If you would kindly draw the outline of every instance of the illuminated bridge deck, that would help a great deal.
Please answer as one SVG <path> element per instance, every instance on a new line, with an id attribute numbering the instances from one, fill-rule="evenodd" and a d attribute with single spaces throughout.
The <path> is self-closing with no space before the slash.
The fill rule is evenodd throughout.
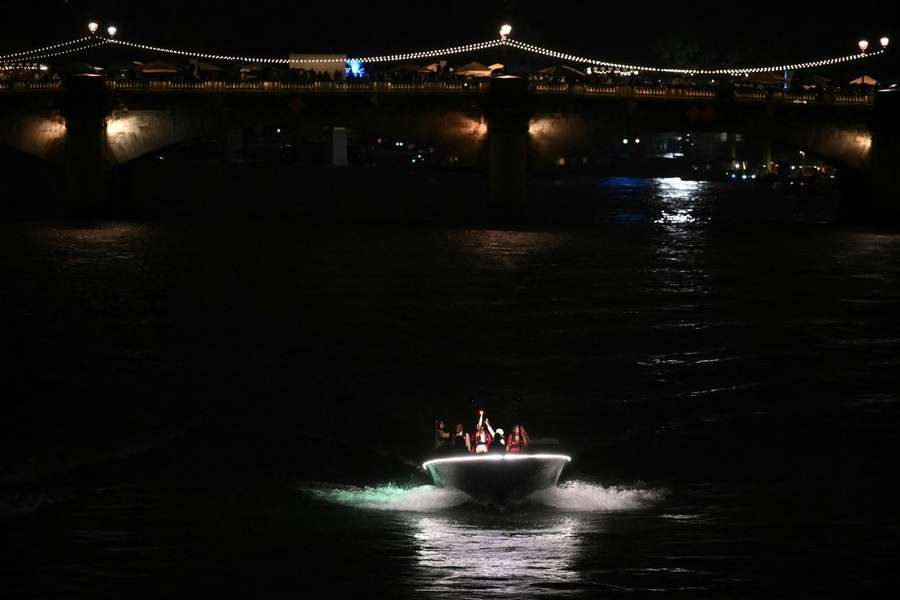
<path id="1" fill-rule="evenodd" d="M 152 94 L 193 95 L 219 94 L 234 95 L 360 95 L 383 94 L 436 96 L 469 94 L 479 95 L 488 93 L 490 80 L 476 80 L 468 82 L 428 82 L 406 83 L 380 82 L 319 82 L 303 83 L 266 81 L 258 82 L 220 82 L 118 81 L 107 81 L 107 87 L 110 92 L 122 94 Z M 719 90 L 706 88 L 640 85 L 559 84 L 540 82 L 531 82 L 529 89 L 532 94 L 547 96 L 602 97 L 668 101 L 713 102 L 728 100 L 743 103 L 816 105 L 862 107 L 874 105 L 874 94 L 822 94 L 777 92 L 735 89 L 726 93 Z M 64 89 L 61 82 L 0 82 L 0 94 L 60 93 Z"/>

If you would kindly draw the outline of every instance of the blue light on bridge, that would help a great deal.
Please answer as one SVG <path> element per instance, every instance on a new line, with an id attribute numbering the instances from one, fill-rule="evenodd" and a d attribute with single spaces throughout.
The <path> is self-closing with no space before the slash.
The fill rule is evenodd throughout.
<path id="1" fill-rule="evenodd" d="M 357 78 L 365 76 L 365 69 L 363 61 L 358 59 L 351 59 L 346 62 L 345 73 L 345 77 L 350 77 Z"/>

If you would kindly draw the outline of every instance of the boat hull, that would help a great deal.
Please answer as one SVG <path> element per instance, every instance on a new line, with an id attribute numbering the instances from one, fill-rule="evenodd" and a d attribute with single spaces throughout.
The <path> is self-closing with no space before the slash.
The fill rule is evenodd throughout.
<path id="1" fill-rule="evenodd" d="M 571 459 L 566 455 L 528 454 L 508 454 L 488 454 L 436 459 L 422 464 L 436 486 L 460 490 L 471 496 L 480 503 L 501 507 L 521 501 L 533 492 L 555 486 L 565 466 Z"/>

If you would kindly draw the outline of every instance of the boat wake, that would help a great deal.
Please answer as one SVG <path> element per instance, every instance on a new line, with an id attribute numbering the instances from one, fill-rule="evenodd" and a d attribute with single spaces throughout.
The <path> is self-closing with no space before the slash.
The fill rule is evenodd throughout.
<path id="1" fill-rule="evenodd" d="M 460 491 L 440 488 L 430 485 L 404 487 L 392 484 L 369 487 L 341 486 L 312 486 L 300 488 L 301 492 L 320 500 L 350 507 L 374 510 L 413 512 L 431 512 L 443 510 L 466 504 L 472 500 L 468 495 Z"/>
<path id="2" fill-rule="evenodd" d="M 298 491 L 314 499 L 348 507 L 371 510 L 406 512 L 434 512 L 453 508 L 475 501 L 462 491 L 440 488 L 432 485 L 412 486 L 402 486 L 394 484 L 361 487 L 353 486 L 336 486 L 332 484 L 317 484 L 298 487 Z M 535 492 L 527 498 L 526 504 L 537 504 L 563 512 L 611 512 L 643 509 L 656 503 L 664 497 L 662 491 L 642 488 L 609 487 L 578 481 L 571 481 L 552 488 Z"/>
<path id="3" fill-rule="evenodd" d="M 528 497 L 527 501 L 544 505 L 566 512 L 609 512 L 635 510 L 648 507 L 662 499 L 663 491 L 643 488 L 609 487 L 578 481 L 570 481 L 556 487 L 534 492 Z"/>

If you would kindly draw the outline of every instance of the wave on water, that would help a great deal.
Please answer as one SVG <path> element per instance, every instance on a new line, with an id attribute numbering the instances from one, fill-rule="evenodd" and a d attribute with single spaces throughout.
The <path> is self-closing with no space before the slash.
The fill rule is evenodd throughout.
<path id="1" fill-rule="evenodd" d="M 38 494 L 16 495 L 0 497 L 0 521 L 22 517 L 35 513 L 44 506 L 51 503 L 52 499 L 45 493 L 36 493 Z"/>
<path id="2" fill-rule="evenodd" d="M 302 485 L 299 491 L 315 499 L 339 505 L 361 509 L 406 512 L 433 512 L 449 509 L 472 502 L 472 498 L 464 492 L 436 487 L 431 485 L 413 486 L 402 486 L 394 484 L 361 487 L 353 486 L 337 486 L 333 484 Z M 607 486 L 578 481 L 571 481 L 550 489 L 535 492 L 528 497 L 527 503 L 538 504 L 564 512 L 612 512 L 642 509 L 655 504 L 663 498 L 664 491 L 637 487 Z"/>
<path id="3" fill-rule="evenodd" d="M 609 487 L 578 481 L 570 481 L 553 488 L 537 491 L 530 495 L 528 500 L 567 512 L 609 512 L 635 510 L 647 507 L 661 500 L 664 494 L 659 490 L 637 488 L 629 488 L 617 486 Z"/>
<path id="4" fill-rule="evenodd" d="M 447 509 L 470 502 L 472 498 L 463 492 L 440 488 L 430 485 L 404 487 L 393 484 L 380 485 L 382 486 L 365 487 L 345 486 L 339 487 L 322 485 L 301 488 L 301 491 L 317 499 L 349 507 L 373 510 L 412 512 L 431 512 Z"/>

